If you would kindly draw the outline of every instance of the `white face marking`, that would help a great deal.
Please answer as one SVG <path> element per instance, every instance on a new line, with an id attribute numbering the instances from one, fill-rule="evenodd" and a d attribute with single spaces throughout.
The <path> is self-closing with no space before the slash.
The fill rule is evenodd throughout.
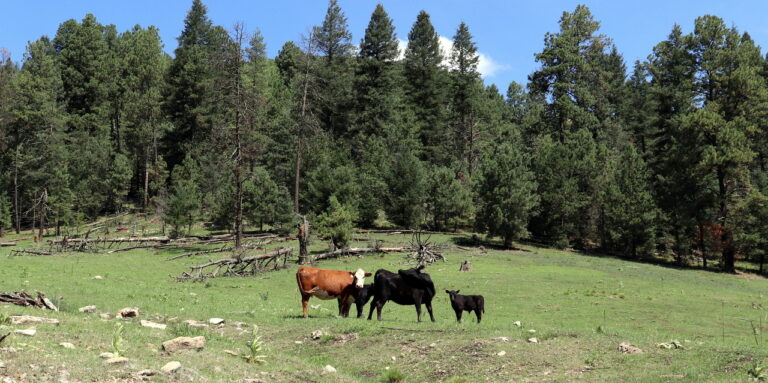
<path id="1" fill-rule="evenodd" d="M 365 285 L 364 284 L 365 273 L 363 269 L 357 269 L 354 274 L 355 283 L 357 288 L 361 288 Z"/>

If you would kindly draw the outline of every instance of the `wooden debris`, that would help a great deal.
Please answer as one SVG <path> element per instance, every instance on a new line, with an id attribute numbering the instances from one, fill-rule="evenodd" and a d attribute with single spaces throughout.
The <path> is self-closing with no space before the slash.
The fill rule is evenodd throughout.
<path id="1" fill-rule="evenodd" d="M 435 262 L 438 260 L 447 261 L 446 257 L 441 253 L 437 251 L 437 247 L 429 242 L 430 236 L 426 240 L 422 239 L 422 232 L 416 231 L 412 236 L 410 243 L 412 248 L 415 252 L 409 255 L 408 258 L 419 265 L 427 265 Z"/>
<path id="2" fill-rule="evenodd" d="M 27 250 L 14 250 L 7 256 L 20 256 L 25 255 L 25 254 L 38 256 L 43 255 L 53 255 L 53 253 L 45 251 Z"/>
<path id="3" fill-rule="evenodd" d="M 59 310 L 43 293 L 37 292 L 37 298 L 35 298 L 23 291 L 19 292 L 5 293 L 0 293 L 0 303 L 10 303 L 22 306 L 30 306 L 47 309 L 55 311 Z"/>
<path id="4" fill-rule="evenodd" d="M 313 259 L 315 261 L 326 259 L 335 258 L 343 256 L 360 255 L 370 253 L 382 253 L 405 252 L 412 251 L 412 248 L 408 247 L 396 247 L 390 248 L 380 247 L 378 248 L 375 247 L 371 248 L 355 248 L 337 249 L 337 250 L 321 254 L 315 256 Z"/>
<path id="5" fill-rule="evenodd" d="M 0 242 L 0 247 L 7 247 L 16 246 L 16 242 Z"/>
<path id="6" fill-rule="evenodd" d="M 182 275 L 176 279 L 180 281 L 191 280 L 199 280 L 221 276 L 240 276 L 256 274 L 266 269 L 271 262 L 273 265 L 273 269 L 277 269 L 285 265 L 293 250 L 292 248 L 279 248 L 273 252 L 245 257 L 234 257 L 226 258 L 191 267 L 191 273 L 182 273 Z M 212 272 L 205 272 L 209 268 L 213 268 Z"/>
<path id="7" fill-rule="evenodd" d="M 467 260 L 466 260 L 462 262 L 462 263 L 459 270 L 461 272 L 468 272 L 472 270 L 472 266 L 470 262 Z"/>

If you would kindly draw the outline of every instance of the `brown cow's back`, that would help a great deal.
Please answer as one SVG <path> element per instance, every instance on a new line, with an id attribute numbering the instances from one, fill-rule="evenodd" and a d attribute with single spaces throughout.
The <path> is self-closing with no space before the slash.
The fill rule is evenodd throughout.
<path id="1" fill-rule="evenodd" d="M 347 271 L 320 269 L 306 266 L 302 266 L 297 271 L 297 281 L 301 294 L 314 296 L 320 299 L 333 299 L 341 295 L 345 289 L 349 289 L 354 282 L 354 277 Z"/>

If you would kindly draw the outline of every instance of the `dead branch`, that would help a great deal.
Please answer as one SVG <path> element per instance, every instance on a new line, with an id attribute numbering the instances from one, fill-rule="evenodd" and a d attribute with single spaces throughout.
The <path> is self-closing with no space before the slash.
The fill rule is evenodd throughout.
<path id="1" fill-rule="evenodd" d="M 26 250 L 14 250 L 7 256 L 20 256 L 25 254 L 34 255 L 53 255 L 53 253 L 44 251 Z"/>
<path id="2" fill-rule="evenodd" d="M 7 247 L 16 246 L 16 242 L 0 242 L 0 247 Z"/>
<path id="3" fill-rule="evenodd" d="M 267 269 L 267 265 L 273 264 L 272 269 L 276 270 L 284 266 L 291 255 L 293 250 L 292 248 L 281 248 L 269 253 L 245 257 L 231 257 L 205 263 L 200 265 L 192 266 L 190 273 L 184 273 L 175 279 L 180 281 L 191 280 L 201 280 L 218 276 L 223 269 L 221 276 L 240 276 L 256 274 Z M 205 269 L 213 267 L 212 272 L 206 272 Z"/>
<path id="4" fill-rule="evenodd" d="M 422 232 L 416 231 L 412 236 L 410 243 L 411 247 L 415 252 L 409 255 L 408 258 L 419 265 L 426 265 L 431 264 L 439 260 L 448 261 L 443 254 L 437 251 L 441 247 L 433 245 L 429 241 L 430 237 L 429 236 L 424 240 L 422 237 Z"/>
<path id="5" fill-rule="evenodd" d="M 405 252 L 413 250 L 407 247 L 400 247 L 386 248 L 382 247 L 380 248 L 372 247 L 370 248 L 352 248 L 338 249 L 334 251 L 329 252 L 317 255 L 313 257 L 313 261 L 335 258 L 345 256 L 360 255 L 370 253 L 384 253 Z"/>
<path id="6" fill-rule="evenodd" d="M 5 303 L 10 303 L 22 306 L 29 306 L 47 309 L 55 311 L 59 310 L 42 292 L 37 292 L 37 298 L 35 298 L 23 291 L 20 292 L 4 293 L 0 293 L 0 302 Z"/>

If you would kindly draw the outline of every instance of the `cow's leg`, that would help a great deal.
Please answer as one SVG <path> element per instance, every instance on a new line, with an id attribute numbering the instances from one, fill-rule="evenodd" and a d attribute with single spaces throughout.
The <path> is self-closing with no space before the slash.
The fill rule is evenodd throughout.
<path id="1" fill-rule="evenodd" d="M 435 322 L 435 319 L 433 313 L 431 302 L 431 300 L 425 303 L 425 304 L 429 314 L 432 322 Z"/>
<path id="2" fill-rule="evenodd" d="M 343 304 L 342 297 L 338 297 L 340 298 L 337 298 L 338 308 L 338 314 L 340 317 L 343 316 Z"/>
<path id="3" fill-rule="evenodd" d="M 364 304 L 361 304 L 356 302 L 357 316 L 358 319 L 363 317 Z"/>
<path id="4" fill-rule="evenodd" d="M 308 303 L 310 296 L 311 295 L 306 295 L 302 294 L 302 302 L 303 316 L 304 318 L 308 318 Z"/>
<path id="5" fill-rule="evenodd" d="M 415 299 L 414 303 L 417 315 L 417 320 L 418 322 L 422 322 L 421 315 L 421 300 L 419 299 Z"/>
<path id="6" fill-rule="evenodd" d="M 475 309 L 475 311 L 477 318 L 477 323 L 479 324 L 481 322 L 482 314 L 481 316 L 481 311 L 478 307 L 478 309 Z"/>
<path id="7" fill-rule="evenodd" d="M 463 312 L 463 310 L 460 310 L 459 309 L 455 310 L 455 311 L 457 319 L 457 322 L 461 323 L 462 316 Z"/>
<path id="8" fill-rule="evenodd" d="M 367 318 L 367 320 L 371 320 L 372 318 L 373 312 L 377 304 L 378 300 L 374 299 L 371 303 L 370 305 L 369 314 Z"/>
<path id="9" fill-rule="evenodd" d="M 347 318 L 349 313 L 350 305 L 349 299 L 349 295 L 343 295 L 339 297 L 340 307 L 340 314 L 343 318 Z"/>
<path id="10" fill-rule="evenodd" d="M 380 301 L 376 303 L 377 316 L 377 320 L 380 321 L 381 321 L 381 315 L 383 307 L 385 302 L 381 301 Z"/>

